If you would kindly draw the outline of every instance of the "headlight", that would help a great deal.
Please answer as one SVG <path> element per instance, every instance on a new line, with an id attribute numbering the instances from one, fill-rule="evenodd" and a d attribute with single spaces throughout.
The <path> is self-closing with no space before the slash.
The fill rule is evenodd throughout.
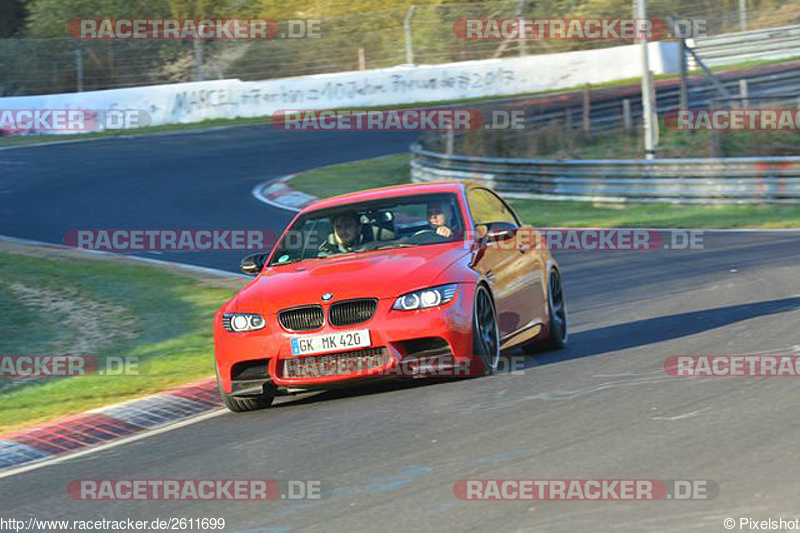
<path id="1" fill-rule="evenodd" d="M 222 323 L 225 329 L 230 332 L 242 332 L 259 330 L 265 327 L 265 322 L 263 318 L 260 314 L 244 313 L 230 313 L 226 314 L 223 314 Z"/>
<path id="2" fill-rule="evenodd" d="M 400 296 L 393 305 L 393 309 L 407 311 L 438 306 L 452 301 L 456 296 L 458 284 L 450 284 L 417 291 Z"/>

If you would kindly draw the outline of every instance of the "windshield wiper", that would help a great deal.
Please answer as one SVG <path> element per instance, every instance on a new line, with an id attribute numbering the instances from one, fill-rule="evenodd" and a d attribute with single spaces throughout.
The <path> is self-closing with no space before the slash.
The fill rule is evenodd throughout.
<path id="1" fill-rule="evenodd" d="M 415 247 L 415 245 L 408 243 L 385 243 L 375 246 L 365 248 L 361 251 L 371 251 L 387 249 L 396 248 L 402 248 Z"/>
<path id="2" fill-rule="evenodd" d="M 282 266 L 297 263 L 302 261 L 305 259 L 301 259 L 299 257 L 298 259 L 294 259 L 281 262 L 279 261 L 275 261 L 269 264 L 269 266 Z"/>

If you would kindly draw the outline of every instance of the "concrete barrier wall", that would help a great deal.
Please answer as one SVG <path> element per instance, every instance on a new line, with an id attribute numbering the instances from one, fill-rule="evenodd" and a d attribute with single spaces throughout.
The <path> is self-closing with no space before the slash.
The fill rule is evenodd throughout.
<path id="1" fill-rule="evenodd" d="M 640 76 L 640 47 L 632 45 L 593 50 L 512 58 L 433 65 L 408 66 L 260 81 L 223 80 L 52 95 L 0 98 L 0 109 L 42 109 L 141 110 L 149 112 L 152 125 L 191 123 L 210 119 L 267 116 L 281 109 L 323 109 L 380 106 L 484 97 L 499 97 L 529 92 L 557 90 L 589 83 L 595 84 Z M 649 44 L 651 69 L 657 74 L 678 71 L 678 44 L 657 42 Z"/>

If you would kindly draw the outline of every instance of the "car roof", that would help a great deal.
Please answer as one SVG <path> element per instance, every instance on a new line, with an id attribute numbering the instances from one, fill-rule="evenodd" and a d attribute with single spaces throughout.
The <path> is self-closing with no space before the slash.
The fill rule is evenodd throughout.
<path id="1" fill-rule="evenodd" d="M 461 193 L 465 188 L 465 183 L 458 181 L 441 181 L 436 182 L 390 186 L 345 194 L 317 201 L 303 209 L 303 213 L 350 204 L 389 198 L 422 194 Z"/>

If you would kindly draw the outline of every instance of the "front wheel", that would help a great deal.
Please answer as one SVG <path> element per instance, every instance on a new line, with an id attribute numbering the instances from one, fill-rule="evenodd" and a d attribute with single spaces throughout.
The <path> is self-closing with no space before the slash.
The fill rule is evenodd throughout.
<path id="1" fill-rule="evenodd" d="M 266 393 L 264 396 L 258 396 L 250 398 L 238 398 L 230 394 L 225 393 L 220 379 L 218 367 L 215 362 L 215 368 L 217 381 L 220 394 L 226 407 L 233 412 L 244 412 L 262 409 L 270 407 L 274 400 L 275 394 Z"/>
<path id="2" fill-rule="evenodd" d="M 233 412 L 244 412 L 258 410 L 270 407 L 274 399 L 273 395 L 251 398 L 237 398 L 222 392 L 222 396 L 226 407 Z"/>
<path id="3" fill-rule="evenodd" d="M 500 350 L 499 333 L 495 307 L 488 290 L 485 286 L 480 285 L 476 291 L 473 315 L 473 357 L 482 363 L 482 375 L 491 375 L 496 371 L 499 365 Z"/>

